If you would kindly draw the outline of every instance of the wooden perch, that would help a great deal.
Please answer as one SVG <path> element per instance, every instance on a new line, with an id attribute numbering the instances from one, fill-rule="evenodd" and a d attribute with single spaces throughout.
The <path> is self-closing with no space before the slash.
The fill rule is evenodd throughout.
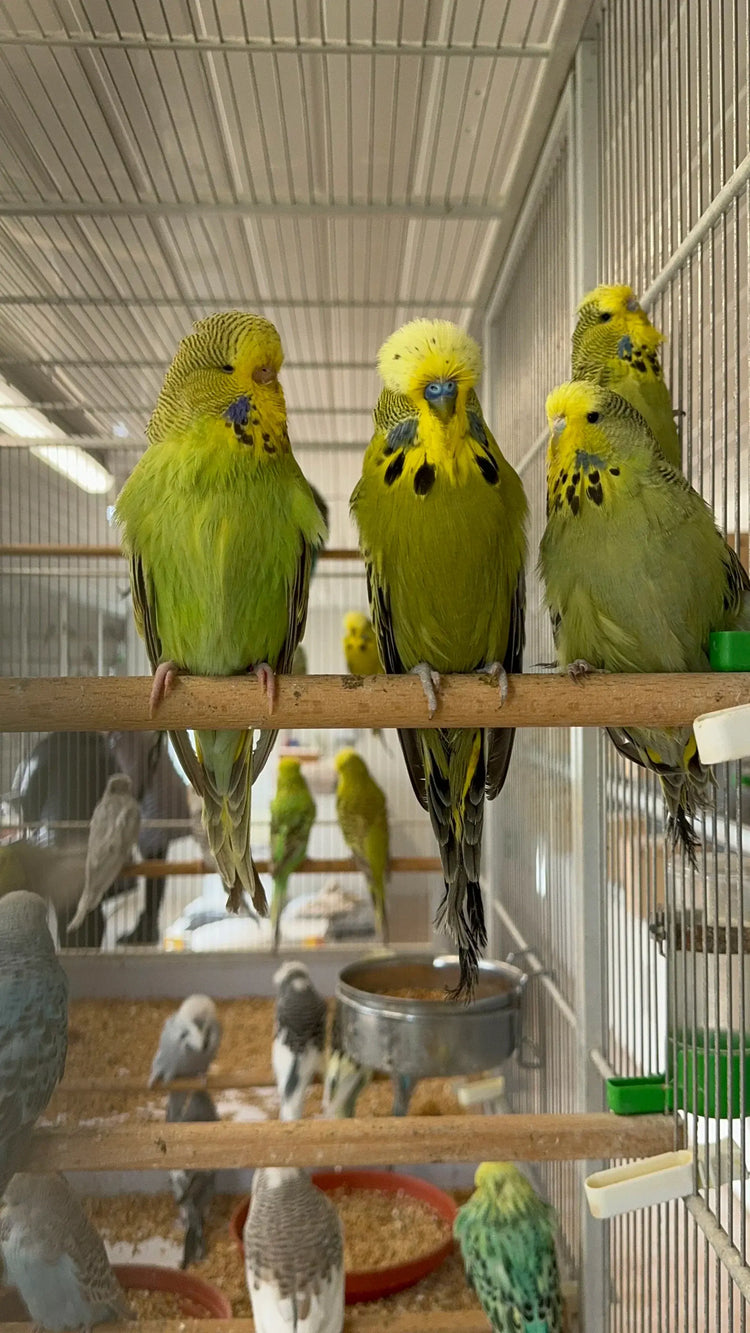
<path id="1" fill-rule="evenodd" d="M 209 1124 L 125 1123 L 71 1128 L 41 1127 L 34 1132 L 27 1170 L 101 1171 L 108 1170 L 236 1169 L 260 1166 L 367 1166 L 487 1160 L 571 1160 L 643 1157 L 673 1150 L 680 1133 L 671 1118 L 659 1115 L 619 1116 L 607 1113 L 478 1116 L 459 1115 L 339 1120 L 311 1119 L 295 1122 L 272 1121 L 241 1123 L 225 1121 Z"/>
<path id="2" fill-rule="evenodd" d="M 121 876 L 132 875 L 155 877 L 182 875 L 201 875 L 217 873 L 217 866 L 201 861 L 145 860 L 124 866 L 120 872 Z M 358 873 L 358 868 L 353 858 L 305 858 L 295 870 L 294 874 L 339 873 Z M 392 857 L 388 863 L 390 873 L 432 873 L 441 871 L 441 863 L 438 857 Z M 259 873 L 270 873 L 270 861 L 256 858 L 254 862 Z"/>
<path id="3" fill-rule="evenodd" d="M 125 558 L 124 553 L 120 548 L 111 544 L 66 544 L 44 543 L 0 543 L 0 557 L 22 557 L 95 558 Z M 355 548 L 325 548 L 318 553 L 319 560 L 361 560 L 361 552 Z"/>
<path id="4" fill-rule="evenodd" d="M 183 676 L 152 719 L 148 712 L 150 677 L 0 678 L 0 732 L 34 731 L 137 730 L 176 728 L 320 728 L 425 727 L 430 723 L 422 687 L 416 677 L 280 676 L 275 711 L 270 715 L 259 681 L 248 676 L 205 678 Z M 664 675 L 594 675 L 578 683 L 558 674 L 511 676 L 506 704 L 500 708 L 498 689 L 487 677 L 458 675 L 443 677 L 438 708 L 430 725 L 443 727 L 676 726 L 690 725 L 697 715 L 750 702 L 750 674 L 699 673 Z"/>
<path id="5" fill-rule="evenodd" d="M 395 1317 L 389 1313 L 387 1320 L 388 1333 L 490 1333 L 487 1319 L 480 1310 L 472 1311 L 453 1311 L 414 1312 Z M 139 1333 L 255 1333 L 255 1325 L 251 1318 L 213 1319 L 199 1319 L 182 1318 L 174 1320 L 139 1320 L 136 1326 L 128 1322 L 97 1324 L 97 1333 L 133 1333 L 134 1328 Z M 343 1333 L 383 1333 L 385 1319 L 381 1310 L 370 1314 L 346 1315 Z M 33 1326 L 29 1323 L 12 1323 L 3 1325 L 3 1333 L 32 1333 Z"/>

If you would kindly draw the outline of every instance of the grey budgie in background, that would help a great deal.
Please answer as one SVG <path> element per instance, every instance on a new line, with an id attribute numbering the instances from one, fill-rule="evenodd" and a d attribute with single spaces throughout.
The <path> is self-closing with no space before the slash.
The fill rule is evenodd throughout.
<path id="1" fill-rule="evenodd" d="M 140 803 L 142 824 L 137 846 L 143 860 L 166 860 L 170 843 L 187 835 L 187 828 L 146 826 L 163 821 L 167 825 L 189 820 L 188 788 L 170 760 L 165 733 L 150 732 L 109 732 L 108 741 L 118 766 L 131 778 L 134 792 Z M 159 915 L 166 883 L 164 876 L 146 876 L 144 907 L 134 929 L 118 937 L 119 944 L 155 944 L 159 942 Z"/>
<path id="2" fill-rule="evenodd" d="M 169 1016 L 163 1026 L 157 1051 L 152 1064 L 148 1086 L 152 1087 L 160 1081 L 167 1082 L 180 1077 L 195 1077 L 205 1073 L 218 1050 L 222 1031 L 214 1002 L 208 996 L 196 994 L 188 997 L 174 1014 Z"/>
<path id="3" fill-rule="evenodd" d="M 103 1242 L 65 1178 L 58 1174 L 33 1174 L 17 1173 L 11 1181 L 0 1204 L 0 1249 L 6 1281 L 17 1289 L 36 1324 L 54 1333 L 81 1328 L 88 1330 L 95 1324 L 135 1317 L 111 1269 Z"/>
<path id="4" fill-rule="evenodd" d="M 357 1099 L 372 1078 L 372 1071 L 358 1063 L 345 1052 L 341 1038 L 340 1008 L 336 1005 L 331 1031 L 329 1052 L 326 1064 L 323 1097 L 323 1114 L 330 1118 L 354 1118 Z"/>
<path id="5" fill-rule="evenodd" d="M 247 1283 L 253 1311 L 256 1333 L 342 1333 L 344 1321 L 344 1263 L 342 1226 L 334 1205 L 311 1181 L 303 1170 L 292 1168 L 262 1168 L 255 1171 L 250 1207 L 243 1234 Z"/>
<path id="6" fill-rule="evenodd" d="M 109 778 L 104 792 L 97 804 L 90 820 L 83 891 L 75 914 L 68 927 L 68 932 L 74 931 L 81 925 L 88 913 L 98 906 L 109 887 L 132 858 L 140 829 L 140 809 L 133 792 L 131 780 L 126 774 L 118 773 Z"/>
<path id="7" fill-rule="evenodd" d="M 215 1191 L 215 1173 L 210 1171 L 196 1171 L 181 1170 L 170 1172 L 170 1182 L 185 1231 L 182 1268 L 206 1256 L 204 1225 L 207 1210 Z M 204 1090 L 198 1090 L 191 1093 L 171 1092 L 168 1097 L 166 1118 L 169 1123 L 215 1122 L 219 1119 L 214 1103 L 210 1095 Z"/>
<path id="8" fill-rule="evenodd" d="M 47 925 L 47 905 L 36 893 L 12 892 L 0 900 L 0 1195 L 15 1171 L 21 1167 L 35 1121 L 45 1109 L 64 1070 L 68 1037 L 68 979 L 56 956 L 54 944 Z"/>
<path id="9" fill-rule="evenodd" d="M 327 1009 L 326 1002 L 314 987 L 305 964 L 290 961 L 284 963 L 275 974 L 274 981 L 278 988 L 275 1013 L 275 1028 L 272 1049 L 272 1063 L 280 1100 L 280 1118 L 285 1121 L 302 1118 L 307 1088 L 316 1074 L 322 1075 L 325 1064 L 324 1053 Z"/>

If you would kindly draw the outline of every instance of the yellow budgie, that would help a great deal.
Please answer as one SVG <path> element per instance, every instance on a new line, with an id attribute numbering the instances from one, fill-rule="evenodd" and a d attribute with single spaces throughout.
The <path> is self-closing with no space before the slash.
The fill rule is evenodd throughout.
<path id="1" fill-rule="evenodd" d="M 344 749 L 336 757 L 335 764 L 339 775 L 336 796 L 336 806 L 339 825 L 356 863 L 365 875 L 373 904 L 377 925 L 385 942 L 389 939 L 386 906 L 386 888 L 389 860 L 389 829 L 385 795 L 371 775 L 363 759 L 352 749 Z"/>
<path id="2" fill-rule="evenodd" d="M 290 450 L 283 391 L 278 378 L 284 354 L 275 326 L 257 315 L 229 310 L 199 321 L 178 347 L 147 429 L 150 444 L 117 498 L 117 516 L 129 558 L 135 616 L 155 673 L 151 706 L 156 707 L 179 669 L 200 675 L 231 675 L 253 670 L 262 680 L 272 711 L 276 671 L 288 672 L 304 631 L 312 557 L 326 530 L 315 499 Z M 203 822 L 222 877 L 230 891 L 229 906 L 236 910 L 246 889 L 258 910 L 266 911 L 265 894 L 250 854 L 251 785 L 265 763 L 277 733 L 264 729 L 253 754 L 253 731 L 201 730 L 195 733 L 195 750 L 186 732 L 170 733 L 183 769 L 203 800 Z"/>
<path id="3" fill-rule="evenodd" d="M 709 670 L 709 632 L 750 627 L 747 574 L 717 529 L 710 509 L 682 475 L 667 464 L 644 420 L 625 399 L 593 383 L 573 382 L 557 387 L 546 401 L 551 434 L 547 465 L 548 523 L 541 543 L 539 565 L 552 618 L 559 663 L 577 676 L 593 668 L 615 672 L 684 672 Z M 670 729 L 610 728 L 608 733 L 619 751 L 627 758 L 659 775 L 668 811 L 667 830 L 693 859 L 696 841 L 691 818 L 712 800 L 712 772 L 700 763 L 691 726 Z"/>
<path id="4" fill-rule="evenodd" d="M 667 461 L 679 471 L 681 467 L 681 448 L 669 390 L 664 380 L 658 354 L 663 335 L 656 329 L 640 306 L 631 288 L 625 285 L 601 285 L 585 296 L 580 304 L 572 341 L 572 379 L 597 383 L 621 395 L 644 417 Z"/>
<path id="5" fill-rule="evenodd" d="M 379 351 L 379 369 L 385 385 L 375 410 L 375 430 L 351 504 L 366 564 L 371 611 L 382 662 L 389 673 L 416 672 L 423 684 L 432 716 L 441 672 L 484 671 L 500 681 L 499 705 L 507 688 L 506 670 L 520 671 L 524 632 L 524 582 L 526 501 L 521 481 L 501 453 L 484 420 L 475 389 L 482 367 L 480 349 L 474 340 L 451 322 L 416 320 L 394 333 Z M 512 729 L 400 730 L 399 737 L 416 797 L 430 814 L 443 865 L 445 896 L 437 919 L 456 939 L 461 963 L 457 994 L 470 994 L 476 982 L 478 954 L 486 940 L 479 876 L 484 799 L 496 796 L 505 781 L 513 742 Z"/>
<path id="6" fill-rule="evenodd" d="M 342 643 L 348 671 L 351 675 L 362 676 L 385 674 L 379 657 L 375 633 L 371 621 L 361 612 L 349 612 L 344 617 L 344 637 Z M 372 735 L 379 739 L 387 751 L 388 748 L 380 728 L 372 728 Z"/>

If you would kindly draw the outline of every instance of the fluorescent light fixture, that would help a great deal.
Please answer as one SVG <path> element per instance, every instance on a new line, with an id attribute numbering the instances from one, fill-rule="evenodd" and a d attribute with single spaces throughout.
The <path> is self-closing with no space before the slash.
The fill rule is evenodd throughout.
<path id="1" fill-rule="evenodd" d="M 41 442 L 30 446 L 29 452 L 89 494 L 105 494 L 113 486 L 114 478 L 102 465 L 87 452 L 74 444 L 62 443 L 70 438 L 42 413 L 27 406 L 28 401 L 23 394 L 0 377 L 0 429 L 21 439 Z M 48 440 L 61 443 L 46 443 Z"/>

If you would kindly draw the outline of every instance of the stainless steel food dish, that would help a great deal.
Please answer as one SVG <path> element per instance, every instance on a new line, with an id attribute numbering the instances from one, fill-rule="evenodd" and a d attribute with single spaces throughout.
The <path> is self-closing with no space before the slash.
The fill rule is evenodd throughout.
<path id="1" fill-rule="evenodd" d="M 425 957 L 421 954 L 376 955 L 346 966 L 340 973 L 336 991 L 342 1044 L 347 1053 L 364 1066 L 391 1073 L 396 1089 L 395 1114 L 404 1113 L 413 1085 L 419 1078 L 461 1075 L 496 1068 L 514 1052 L 520 1037 L 521 1004 L 527 977 L 516 965 L 482 959 L 476 997 L 470 1004 L 443 1000 L 394 996 L 392 992 L 404 990 L 438 992 L 453 988 L 458 982 L 458 959 L 454 956 Z"/>

